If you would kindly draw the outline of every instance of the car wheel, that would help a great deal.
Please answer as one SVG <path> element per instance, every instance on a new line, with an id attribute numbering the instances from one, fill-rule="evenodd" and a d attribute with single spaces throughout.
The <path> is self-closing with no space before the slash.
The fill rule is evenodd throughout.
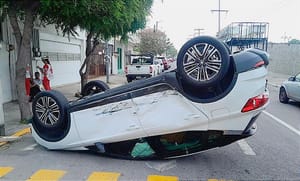
<path id="1" fill-rule="evenodd" d="M 178 54 L 177 61 L 177 72 L 184 82 L 188 83 L 192 85 L 200 87 L 216 85 L 215 84 L 219 81 L 225 76 L 229 68 L 230 59 L 228 51 L 224 44 L 215 38 L 207 36 L 201 36 L 192 39 L 185 43 L 180 50 Z"/>
<path id="2" fill-rule="evenodd" d="M 109 89 L 109 86 L 105 83 L 104 82 L 99 80 L 94 80 L 96 81 L 91 81 L 86 84 L 83 89 L 82 94 L 83 96 L 87 96 L 102 92 L 103 92 L 108 89 Z"/>
<path id="3" fill-rule="evenodd" d="M 281 87 L 279 93 L 279 99 L 281 103 L 288 103 L 289 98 L 287 96 L 286 91 L 284 87 Z"/>
<path id="4" fill-rule="evenodd" d="M 132 82 L 133 79 L 131 77 L 127 77 L 127 81 L 128 83 Z"/>
<path id="5" fill-rule="evenodd" d="M 52 90 L 50 91 L 43 91 L 36 95 L 36 96 L 33 101 L 32 105 L 33 117 L 33 124 L 37 125 L 38 129 L 42 130 L 46 129 L 47 130 L 54 130 L 62 128 L 67 117 L 66 113 L 66 109 L 68 104 L 68 100 L 66 99 L 64 95 L 57 91 Z"/>

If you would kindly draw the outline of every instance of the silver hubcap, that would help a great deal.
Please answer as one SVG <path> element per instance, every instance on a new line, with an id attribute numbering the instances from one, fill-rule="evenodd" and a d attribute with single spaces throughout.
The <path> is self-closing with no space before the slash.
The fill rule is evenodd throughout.
<path id="1" fill-rule="evenodd" d="M 59 107 L 54 99 L 50 97 L 45 96 L 38 98 L 36 105 L 36 109 L 35 111 L 39 121 L 43 124 L 47 126 L 51 126 L 56 124 L 58 122 L 60 115 Z"/>
<path id="2" fill-rule="evenodd" d="M 184 56 L 183 67 L 186 74 L 191 78 L 197 81 L 201 82 L 208 81 L 214 78 L 219 72 L 221 68 L 221 62 L 222 64 L 221 56 L 220 52 L 213 46 L 209 44 L 205 43 L 198 43 L 200 44 L 196 44 L 188 49 Z"/>

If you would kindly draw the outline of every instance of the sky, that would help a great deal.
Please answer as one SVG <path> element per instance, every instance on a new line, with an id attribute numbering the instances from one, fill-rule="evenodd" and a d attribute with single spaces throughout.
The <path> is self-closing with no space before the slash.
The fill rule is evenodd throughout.
<path id="1" fill-rule="evenodd" d="M 168 37 L 177 49 L 178 51 L 182 45 L 195 34 L 195 29 L 203 29 L 200 34 L 215 36 L 218 29 L 218 13 L 210 11 L 212 10 L 217 10 L 218 6 L 219 0 L 154 0 L 147 26 L 153 28 L 154 24 L 158 23 L 158 29 L 166 33 Z M 300 39 L 300 0 L 220 0 L 221 5 L 221 9 L 229 11 L 221 14 L 221 29 L 233 22 L 269 22 L 269 42 L 286 42 L 287 40 L 282 37 Z"/>

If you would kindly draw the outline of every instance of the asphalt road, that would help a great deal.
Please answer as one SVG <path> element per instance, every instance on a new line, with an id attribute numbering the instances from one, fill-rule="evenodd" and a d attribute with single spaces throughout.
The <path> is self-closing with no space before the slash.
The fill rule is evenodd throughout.
<path id="1" fill-rule="evenodd" d="M 270 87 L 270 94 L 271 100 L 268 107 L 257 120 L 258 130 L 254 136 L 227 146 L 210 150 L 191 156 L 177 159 L 158 161 L 135 161 L 123 160 L 100 156 L 88 152 L 68 151 L 49 151 L 36 144 L 30 135 L 26 135 L 21 139 L 5 146 L 0 147 L 0 180 L 22 180 L 38 178 L 38 174 L 43 172 L 53 176 L 53 180 L 84 180 L 91 179 L 93 174 L 97 178 L 107 178 L 111 180 L 137 180 L 137 181 L 150 180 L 211 180 L 300 180 L 300 104 L 292 102 L 288 104 L 283 104 L 278 101 L 278 88 Z M 44 180 L 40 178 L 36 180 Z"/>

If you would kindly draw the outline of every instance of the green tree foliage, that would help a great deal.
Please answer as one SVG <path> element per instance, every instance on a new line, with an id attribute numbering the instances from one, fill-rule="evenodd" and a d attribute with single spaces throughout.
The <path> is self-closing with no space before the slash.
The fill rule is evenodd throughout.
<path id="1" fill-rule="evenodd" d="M 167 37 L 165 33 L 159 30 L 155 30 L 150 28 L 148 29 L 146 29 L 140 32 L 139 33 L 140 43 L 138 44 L 138 48 L 141 53 L 151 53 L 155 55 L 161 55 L 164 53 L 165 53 L 167 46 Z"/>
<path id="2" fill-rule="evenodd" d="M 77 26 L 88 31 L 87 40 L 86 58 L 80 72 L 82 79 L 85 79 L 88 72 L 88 65 L 90 57 L 98 43 L 96 41 L 99 37 L 105 39 L 116 36 L 120 36 L 125 40 L 127 33 L 136 31 L 144 27 L 146 23 L 146 17 L 149 13 L 153 2 L 153 0 L 0 0 L 0 11 L 2 20 L 8 15 L 15 36 L 18 53 L 16 65 L 16 79 L 18 99 L 21 112 L 21 119 L 29 119 L 31 116 L 27 98 L 24 93 L 25 69 L 26 65 L 31 63 L 30 53 L 31 49 L 30 44 L 32 36 L 33 23 L 37 17 L 43 25 L 51 24 L 55 24 L 56 28 L 69 36 L 72 35 L 76 35 Z M 85 66 L 85 73 L 83 71 Z"/>
<path id="3" fill-rule="evenodd" d="M 173 46 L 175 45 L 171 44 L 167 47 L 166 52 L 166 57 L 168 58 L 172 58 L 176 57 L 178 52 L 177 53 L 177 49 Z"/>
<path id="4" fill-rule="evenodd" d="M 91 61 L 92 55 L 97 54 L 98 38 L 107 40 L 111 37 L 120 36 L 123 40 L 127 40 L 127 33 L 131 32 L 131 33 L 135 32 L 139 29 L 144 28 L 146 23 L 146 18 L 150 11 L 152 0 L 78 0 L 72 1 L 58 0 L 54 1 L 50 0 L 41 1 L 42 6 L 41 11 L 42 12 L 40 17 L 42 21 L 47 22 L 47 24 L 54 24 L 65 33 L 73 35 L 76 34 L 76 26 L 85 29 L 88 33 L 86 41 L 86 58 L 79 71 L 81 78 L 81 88 L 87 83 L 87 77 L 90 71 L 89 62 Z"/>
<path id="5" fill-rule="evenodd" d="M 177 50 L 174 46 L 172 42 L 171 43 L 170 39 L 167 39 L 166 45 L 167 44 L 165 52 L 167 58 L 173 58 L 177 56 Z"/>
<path id="6" fill-rule="evenodd" d="M 129 32 L 134 32 L 139 29 L 144 27 L 146 23 L 146 17 L 149 13 L 152 4 L 152 0 L 81 0 L 55 0 L 57 1 L 49 0 L 42 0 L 40 5 L 42 5 L 40 10 L 41 14 L 40 19 L 48 24 L 56 24 L 58 28 L 62 29 L 64 33 L 76 34 L 76 27 L 78 26 L 86 30 L 99 36 L 100 35 L 105 39 L 116 36 L 125 36 Z"/>

